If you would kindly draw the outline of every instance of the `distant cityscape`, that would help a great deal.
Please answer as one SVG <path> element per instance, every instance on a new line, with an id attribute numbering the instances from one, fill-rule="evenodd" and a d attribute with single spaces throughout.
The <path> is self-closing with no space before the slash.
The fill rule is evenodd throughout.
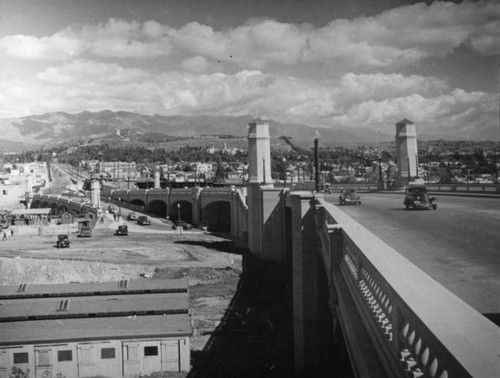
<path id="1" fill-rule="evenodd" d="M 158 151 L 151 151 L 150 155 L 139 150 L 141 156 L 140 161 L 122 161 L 118 159 L 128 152 L 121 148 L 109 149 L 105 152 L 104 147 L 97 147 L 91 151 L 83 149 L 71 152 L 55 150 L 4 155 L 2 159 L 2 172 L 0 178 L 3 183 L 14 182 L 21 176 L 30 176 L 28 183 L 35 191 L 45 186 L 50 179 L 48 166 L 53 162 L 68 165 L 80 178 L 97 179 L 110 183 L 120 189 L 149 188 L 154 187 L 155 174 L 159 174 L 161 187 L 244 185 L 248 179 L 248 166 L 245 150 L 224 144 L 224 148 L 187 146 L 175 151 L 163 151 L 162 161 L 154 160 L 158 155 Z M 419 141 L 417 174 L 414 179 L 429 183 L 469 183 L 490 184 L 499 183 L 500 159 L 500 150 L 495 148 L 495 143 L 473 142 Z M 320 178 L 323 183 L 374 183 L 382 181 L 387 182 L 389 188 L 397 174 L 397 168 L 394 145 L 388 143 L 385 147 L 363 145 L 355 148 L 333 147 L 321 147 L 319 151 L 320 169 Z M 314 172 L 312 151 L 292 148 L 288 150 L 276 149 L 271 156 L 272 179 L 289 184 L 313 180 Z M 101 159 L 91 159 L 96 152 Z M 115 154 L 117 159 L 111 159 Z"/>

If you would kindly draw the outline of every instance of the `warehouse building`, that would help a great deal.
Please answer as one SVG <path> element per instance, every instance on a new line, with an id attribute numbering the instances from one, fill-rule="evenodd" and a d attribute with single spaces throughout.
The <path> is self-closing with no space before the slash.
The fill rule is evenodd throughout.
<path id="1" fill-rule="evenodd" d="M 57 377 L 74 378 L 95 376 L 112 377 L 135 377 L 162 371 L 188 371 L 190 367 L 190 339 L 191 331 L 189 309 L 189 289 L 187 280 L 145 280 L 98 283 L 86 283 L 4 286 L 0 287 L 0 378 L 8 378 L 14 370 L 26 373 L 31 377 Z"/>

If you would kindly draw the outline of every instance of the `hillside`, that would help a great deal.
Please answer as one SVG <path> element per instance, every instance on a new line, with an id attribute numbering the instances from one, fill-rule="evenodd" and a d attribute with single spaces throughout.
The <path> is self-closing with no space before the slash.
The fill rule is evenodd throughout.
<path id="1" fill-rule="evenodd" d="M 173 143 L 182 145 L 183 141 L 193 138 L 202 143 L 206 136 L 223 135 L 246 138 L 247 134 L 247 125 L 255 118 L 250 116 L 175 116 L 147 115 L 122 111 L 116 112 L 106 110 L 98 112 L 84 112 L 76 114 L 70 114 L 62 112 L 49 113 L 18 118 L 0 119 L 0 131 L 4 143 L 0 145 L 0 152 L 17 152 L 36 149 L 42 146 L 48 148 L 65 145 L 132 143 L 137 144 L 156 144 Z M 380 139 L 390 140 L 391 136 L 377 137 L 376 131 L 356 129 L 325 128 L 320 130 L 320 144 L 332 146 L 361 144 Z M 297 124 L 283 124 L 270 120 L 266 120 L 269 124 L 272 138 L 287 137 L 297 146 L 303 148 L 311 148 L 316 134 L 316 128 Z"/>

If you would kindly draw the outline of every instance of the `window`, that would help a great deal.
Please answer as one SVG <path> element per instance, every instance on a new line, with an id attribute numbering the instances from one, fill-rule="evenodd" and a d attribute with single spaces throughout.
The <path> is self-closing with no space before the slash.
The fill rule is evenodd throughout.
<path id="1" fill-rule="evenodd" d="M 157 356 L 158 354 L 158 347 L 156 346 L 147 346 L 145 347 L 144 348 L 144 356 Z"/>
<path id="2" fill-rule="evenodd" d="M 101 351 L 101 359 L 111 359 L 115 358 L 115 348 L 102 348 Z"/>
<path id="3" fill-rule="evenodd" d="M 15 353 L 13 354 L 14 364 L 28 363 L 29 361 L 27 352 L 22 352 L 24 353 Z"/>
<path id="4" fill-rule="evenodd" d="M 37 366 L 50 366 L 51 364 L 51 354 L 49 349 L 44 349 L 46 350 L 37 350 Z"/>
<path id="5" fill-rule="evenodd" d="M 58 360 L 59 362 L 66 361 L 72 361 L 72 351 L 70 350 L 60 350 L 62 351 L 58 351 Z"/>

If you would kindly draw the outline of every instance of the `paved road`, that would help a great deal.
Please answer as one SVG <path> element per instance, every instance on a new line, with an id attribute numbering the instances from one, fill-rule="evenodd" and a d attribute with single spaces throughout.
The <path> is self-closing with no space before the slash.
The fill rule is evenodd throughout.
<path id="1" fill-rule="evenodd" d="M 402 203 L 403 194 L 362 194 L 362 206 L 341 206 L 344 211 L 455 294 L 480 312 L 486 314 L 500 314 L 500 199 L 438 196 L 438 210 L 405 210 Z M 332 203 L 338 204 L 338 195 L 324 197 Z"/>

